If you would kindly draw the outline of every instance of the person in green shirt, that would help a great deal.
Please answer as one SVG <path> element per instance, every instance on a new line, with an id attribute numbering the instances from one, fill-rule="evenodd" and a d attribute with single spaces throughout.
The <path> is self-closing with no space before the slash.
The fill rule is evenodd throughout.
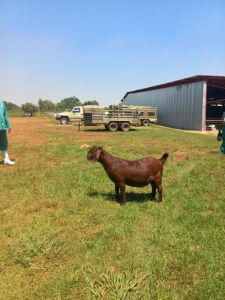
<path id="1" fill-rule="evenodd" d="M 0 100 L 0 150 L 2 153 L 4 161 L 4 164 L 10 165 L 14 165 L 16 163 L 9 159 L 8 148 L 7 131 L 7 129 L 10 134 L 11 130 L 11 124 L 8 118 L 8 116 L 6 108 L 4 102 Z"/>
<path id="2" fill-rule="evenodd" d="M 220 149 L 220 150 L 224 155 L 225 153 L 225 112 L 223 113 L 222 122 L 222 143 Z"/>

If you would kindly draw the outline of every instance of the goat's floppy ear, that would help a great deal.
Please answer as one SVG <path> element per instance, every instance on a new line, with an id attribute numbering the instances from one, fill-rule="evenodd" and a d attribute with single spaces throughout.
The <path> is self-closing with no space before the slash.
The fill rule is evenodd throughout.
<path id="1" fill-rule="evenodd" d="M 103 149 L 103 147 L 99 146 L 97 146 L 96 151 L 96 160 L 98 160 L 100 156 Z"/>

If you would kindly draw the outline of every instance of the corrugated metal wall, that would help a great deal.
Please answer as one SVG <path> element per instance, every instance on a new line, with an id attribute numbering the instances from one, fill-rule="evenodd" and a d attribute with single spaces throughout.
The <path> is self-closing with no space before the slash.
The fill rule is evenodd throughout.
<path id="1" fill-rule="evenodd" d="M 176 128 L 184 129 L 199 130 L 205 130 L 205 120 L 206 82 L 198 82 L 196 83 L 186 84 L 178 86 L 165 88 L 157 90 L 147 91 L 128 94 L 124 101 L 124 104 L 131 105 L 145 105 L 156 106 L 158 110 L 158 124 L 164 125 Z"/>

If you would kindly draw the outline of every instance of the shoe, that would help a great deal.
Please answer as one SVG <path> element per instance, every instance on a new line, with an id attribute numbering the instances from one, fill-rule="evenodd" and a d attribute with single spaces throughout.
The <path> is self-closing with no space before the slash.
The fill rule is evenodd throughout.
<path id="1" fill-rule="evenodd" d="M 11 166 L 15 164 L 15 162 L 8 159 L 5 159 L 4 162 L 5 165 L 7 165 Z"/>

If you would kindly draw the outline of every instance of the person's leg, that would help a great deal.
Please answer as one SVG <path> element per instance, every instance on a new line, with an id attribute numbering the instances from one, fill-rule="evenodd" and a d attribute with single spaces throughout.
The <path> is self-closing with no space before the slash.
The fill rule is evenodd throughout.
<path id="1" fill-rule="evenodd" d="M 223 141 L 221 145 L 220 150 L 224 155 L 225 153 L 225 124 L 222 129 L 222 141 Z"/>
<path id="2" fill-rule="evenodd" d="M 16 163 L 14 162 L 9 159 L 8 150 L 8 143 L 6 130 L 0 130 L 0 149 L 2 153 L 4 162 L 4 164 L 13 165 Z"/>
<path id="3" fill-rule="evenodd" d="M 224 155 L 225 153 L 225 141 L 224 139 L 221 145 L 220 150 Z"/>

